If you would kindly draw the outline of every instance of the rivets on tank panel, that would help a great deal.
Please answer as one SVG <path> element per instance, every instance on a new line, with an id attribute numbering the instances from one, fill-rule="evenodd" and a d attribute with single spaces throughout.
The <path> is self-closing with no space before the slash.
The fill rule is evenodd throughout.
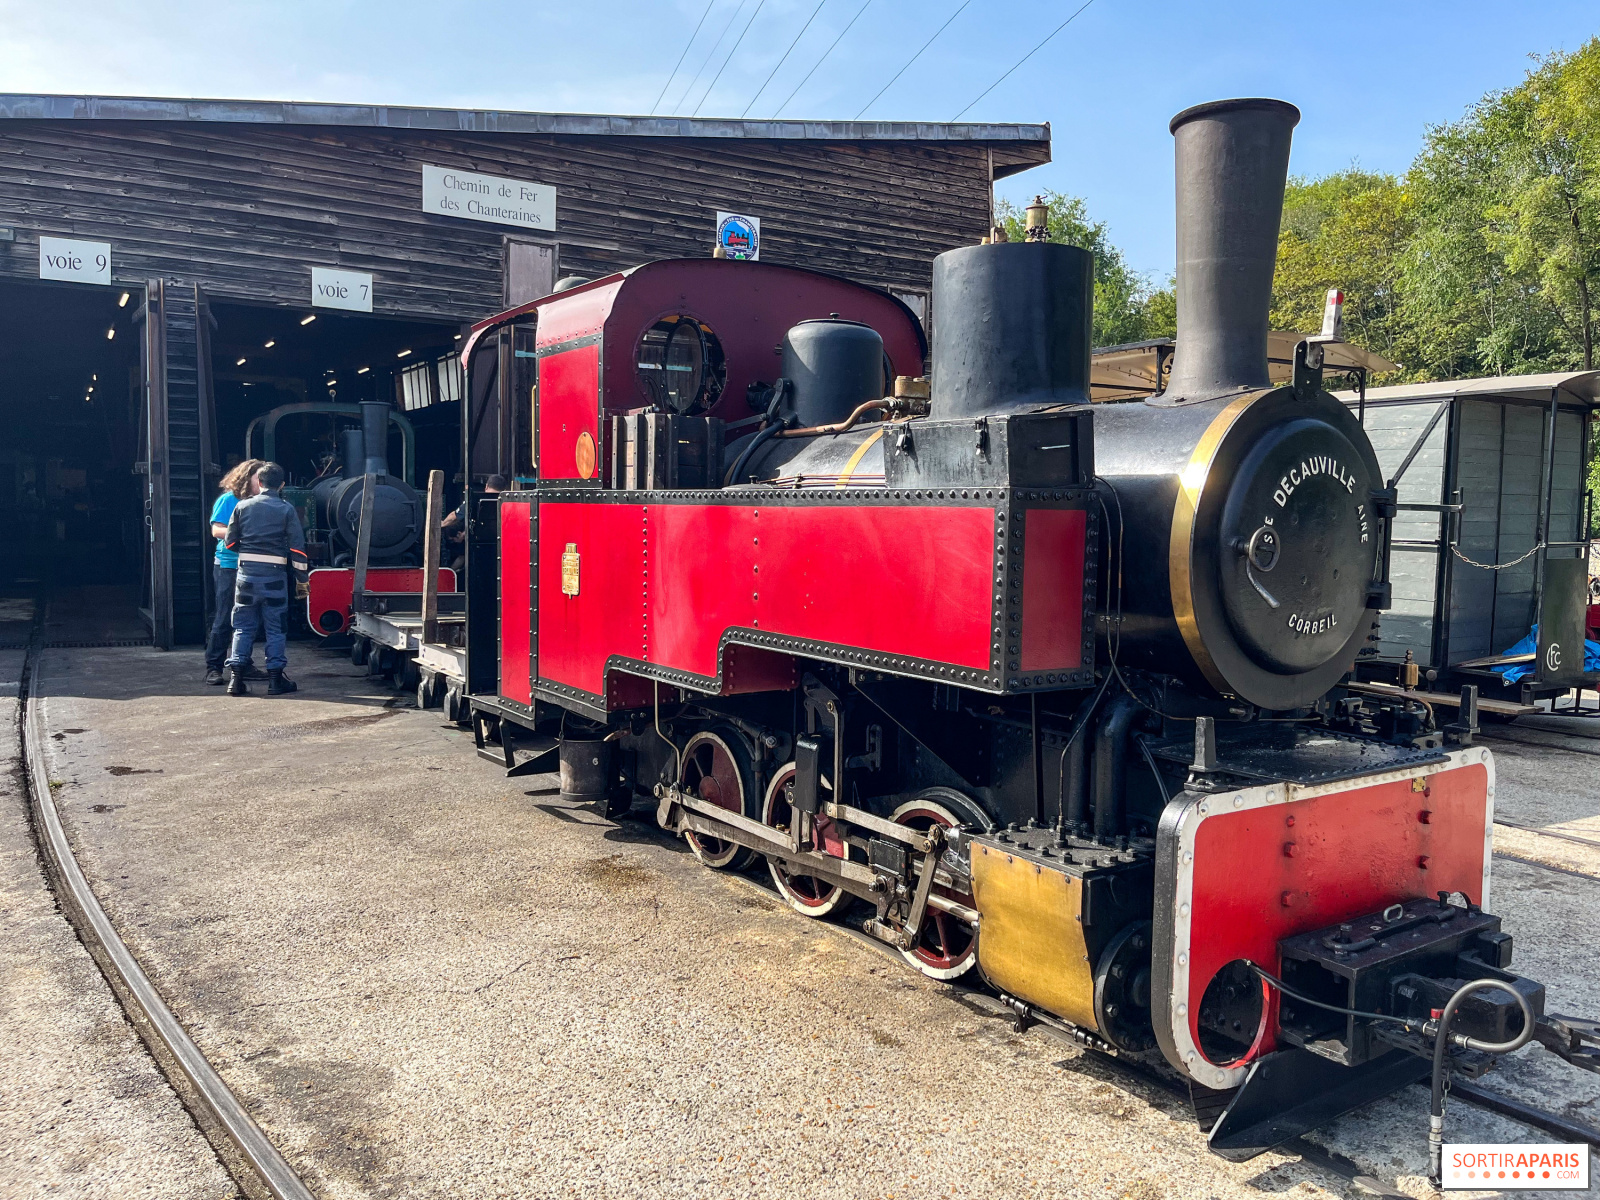
<path id="1" fill-rule="evenodd" d="M 1428 869 L 1431 861 L 1429 856 L 1423 855 L 1417 857 L 1417 865 L 1419 869 L 1424 871 Z"/>
<path id="2" fill-rule="evenodd" d="M 1193 852 L 1188 850 L 1183 852 L 1182 859 L 1183 863 L 1192 863 L 1193 859 Z"/>
<path id="3" fill-rule="evenodd" d="M 1182 902 L 1179 907 L 1179 916 L 1185 918 L 1189 915 L 1190 909 L 1190 905 L 1186 902 Z"/>
<path id="4" fill-rule="evenodd" d="M 1202 801 L 1198 806 L 1198 811 L 1202 816 L 1208 814 L 1210 810 L 1209 802 Z"/>
<path id="5" fill-rule="evenodd" d="M 1233 800 L 1233 807 L 1236 809 L 1242 808 L 1244 803 L 1244 797 L 1241 795 L 1236 795 Z M 1269 799 L 1271 798 L 1269 792 Z"/>
<path id="6" fill-rule="evenodd" d="M 1176 1009 L 1176 1014 L 1180 1017 L 1185 1017 L 1187 1013 L 1187 1005 L 1181 1002 Z M 1192 1051 L 1187 1054 L 1188 1059 L 1192 1061 L 1196 1055 Z"/>
<path id="7" fill-rule="evenodd" d="M 1285 891 L 1281 895 L 1280 900 L 1282 907 L 1292 907 L 1294 903 L 1294 893 L 1290 891 Z"/>
<path id="8" fill-rule="evenodd" d="M 1186 952 L 1180 952 L 1177 957 L 1177 962 L 1179 966 L 1187 966 L 1187 956 Z"/>
<path id="9" fill-rule="evenodd" d="M 1285 821 L 1286 827 L 1294 827 L 1296 820 L 1295 816 L 1291 814 L 1292 815 L 1287 816 Z"/>
<path id="10" fill-rule="evenodd" d="M 1294 857 L 1296 853 L 1296 843 L 1292 842 L 1283 843 L 1283 853 L 1285 857 Z"/>

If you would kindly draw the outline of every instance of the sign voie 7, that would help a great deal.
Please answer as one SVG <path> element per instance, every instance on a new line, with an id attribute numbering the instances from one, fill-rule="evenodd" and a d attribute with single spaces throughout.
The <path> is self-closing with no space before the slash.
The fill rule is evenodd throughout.
<path id="1" fill-rule="evenodd" d="M 556 191 L 554 187 L 534 182 L 474 173 L 452 168 L 423 165 L 423 210 L 431 214 L 539 230 L 554 230 L 556 225 Z"/>
<path id="2" fill-rule="evenodd" d="M 319 267 L 312 267 L 312 306 L 366 312 L 372 312 L 373 286 L 373 275 L 366 273 Z"/>
<path id="3" fill-rule="evenodd" d="M 109 285 L 111 281 L 111 244 L 41 236 L 39 242 L 39 278 L 94 284 Z"/>

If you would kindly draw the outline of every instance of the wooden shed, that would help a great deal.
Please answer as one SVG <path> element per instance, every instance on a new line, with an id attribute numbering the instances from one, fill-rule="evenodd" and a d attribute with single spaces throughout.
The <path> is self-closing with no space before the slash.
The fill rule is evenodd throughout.
<path id="1" fill-rule="evenodd" d="M 709 255 L 722 214 L 759 221 L 759 257 L 846 275 L 895 293 L 927 321 L 931 263 L 936 253 L 981 239 L 991 222 L 992 181 L 1049 160 L 1048 125 L 727 120 L 528 113 L 245 101 L 0 95 L 0 418 L 15 435 L 0 453 L 0 521 L 7 556 L 27 577 L 134 591 L 156 646 L 200 640 L 208 606 L 206 514 L 218 477 L 255 416 L 288 403 L 309 404 L 303 436 L 326 439 L 312 413 L 363 398 L 393 397 L 417 426 L 417 467 L 452 466 L 458 387 L 450 353 L 464 324 L 549 291 L 560 274 L 596 275 L 656 258 Z"/>

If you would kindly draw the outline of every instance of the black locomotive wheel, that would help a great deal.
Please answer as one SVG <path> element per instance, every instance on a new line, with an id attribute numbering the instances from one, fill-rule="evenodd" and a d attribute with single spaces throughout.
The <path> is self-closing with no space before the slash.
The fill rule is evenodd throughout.
<path id="1" fill-rule="evenodd" d="M 706 731 L 693 736 L 685 747 L 680 768 L 680 786 L 686 791 L 732 813 L 746 816 L 747 798 L 754 790 L 753 768 L 735 732 L 725 731 L 727 735 Z M 742 870 L 754 861 L 756 853 L 735 843 L 690 831 L 685 835 L 694 854 L 706 866 L 719 870 Z"/>
<path id="2" fill-rule="evenodd" d="M 1151 1015 L 1151 921 L 1140 921 L 1125 927 L 1115 935 L 1100 956 L 1095 972 L 1094 1003 L 1097 1022 L 1101 1031 L 1118 1049 L 1134 1052 L 1148 1051 L 1156 1045 Z"/>
<path id="3" fill-rule="evenodd" d="M 350 647 L 350 660 L 354 666 L 366 666 L 370 647 L 369 641 L 365 638 L 358 635 L 352 637 Z"/>
<path id="4" fill-rule="evenodd" d="M 775 886 L 794 910 L 808 917 L 820 918 L 847 911 L 855 898 L 843 889 L 818 878 L 789 872 L 780 861 L 769 856 L 768 863 Z M 763 823 L 786 833 L 792 828 L 793 810 L 791 803 L 796 767 L 791 762 L 780 769 L 767 789 L 762 816 Z M 840 857 L 848 856 L 848 847 L 838 835 L 835 824 L 830 818 L 819 816 L 813 824 L 815 845 L 824 852 Z"/>
<path id="5" fill-rule="evenodd" d="M 916 945 L 901 952 L 907 962 L 929 977 L 940 980 L 952 980 L 966 973 L 977 961 L 977 928 L 958 917 L 930 906 L 919 929 Z M 935 826 L 949 829 L 961 824 L 971 826 L 976 823 L 959 815 L 954 806 L 961 798 L 947 789 L 937 788 L 928 790 L 894 810 L 893 821 L 924 832 Z M 975 902 L 969 886 L 948 886 L 935 882 L 933 894 L 972 908 Z"/>

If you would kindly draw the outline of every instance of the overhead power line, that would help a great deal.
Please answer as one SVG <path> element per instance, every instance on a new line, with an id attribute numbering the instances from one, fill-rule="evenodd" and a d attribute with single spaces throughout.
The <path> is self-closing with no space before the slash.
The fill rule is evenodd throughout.
<path id="1" fill-rule="evenodd" d="M 827 0 L 820 0 L 813 12 L 797 34 L 776 65 L 741 114 L 741 119 L 746 116 L 755 102 L 764 91 L 817 16 Z"/>
<path id="2" fill-rule="evenodd" d="M 700 30 L 717 0 L 708 0 L 708 4 L 668 78 L 664 83 L 656 102 L 652 104 L 649 114 L 653 115 L 664 97 L 673 79 L 682 65 Z"/>
<path id="3" fill-rule="evenodd" d="M 726 23 L 723 30 L 677 101 L 674 108 L 681 112 L 688 96 L 706 67 L 715 55 L 727 33 L 748 0 L 739 0 L 738 4 Z"/>
<path id="4" fill-rule="evenodd" d="M 834 49 L 871 4 L 873 0 L 864 0 L 862 6 L 805 76 L 773 114 L 774 119 L 776 119 L 815 72 L 830 55 Z"/>
<path id="5" fill-rule="evenodd" d="M 753 13 L 727 57 L 691 115 L 696 117 L 720 79 L 721 75 L 736 54 L 739 47 L 759 13 L 764 6 L 765 0 L 759 0 Z"/>
<path id="6" fill-rule="evenodd" d="M 994 82 L 952 118 L 952 122 L 956 121 L 985 97 L 1036 53 L 1077 18 L 1095 0 L 1086 0 L 1081 6 Z"/>
<path id="7" fill-rule="evenodd" d="M 856 115 L 855 119 L 859 120 L 864 114 L 920 57 L 965 8 L 969 6 L 972 0 L 965 0 L 953 14 L 947 19 L 910 59 Z"/>

